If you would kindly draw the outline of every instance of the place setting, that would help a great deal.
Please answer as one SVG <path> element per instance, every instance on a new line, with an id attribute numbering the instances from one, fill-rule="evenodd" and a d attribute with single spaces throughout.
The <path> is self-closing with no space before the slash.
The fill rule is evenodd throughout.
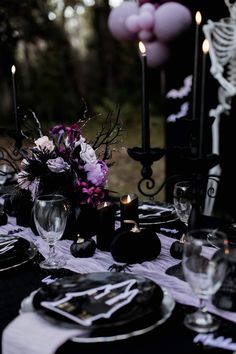
<path id="1" fill-rule="evenodd" d="M 3 235 L 1 233 L 0 238 L 0 272 L 7 271 L 13 269 L 29 262 L 35 257 L 37 253 L 37 249 L 32 242 L 30 242 L 19 236 L 15 236 Z"/>
<path id="2" fill-rule="evenodd" d="M 34 311 L 52 324 L 71 329 L 80 329 L 80 334 L 70 339 L 76 343 L 93 343 L 102 341 L 107 342 L 115 340 L 122 340 L 147 333 L 163 323 L 170 317 L 175 305 L 175 302 L 167 290 L 159 286 L 150 280 L 144 277 L 122 273 L 115 273 L 105 272 L 71 276 L 55 280 L 48 285 L 43 285 L 42 288 L 32 294 L 29 298 L 24 300 L 21 307 L 21 313 L 27 312 L 30 309 Z"/>

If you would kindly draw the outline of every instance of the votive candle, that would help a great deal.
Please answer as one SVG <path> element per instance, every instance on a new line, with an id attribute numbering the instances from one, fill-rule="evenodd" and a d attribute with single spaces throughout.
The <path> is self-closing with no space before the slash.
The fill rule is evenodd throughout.
<path id="1" fill-rule="evenodd" d="M 139 214 L 138 207 L 139 203 L 138 198 L 136 194 L 129 194 L 121 197 L 120 202 L 120 209 L 121 221 L 121 225 L 124 226 L 124 220 L 132 220 L 136 222 L 138 225 L 139 221 Z"/>

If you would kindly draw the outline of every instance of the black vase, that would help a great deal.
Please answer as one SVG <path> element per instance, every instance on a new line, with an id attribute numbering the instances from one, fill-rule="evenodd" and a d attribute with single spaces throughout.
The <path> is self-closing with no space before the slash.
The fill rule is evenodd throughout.
<path id="1" fill-rule="evenodd" d="M 15 193 L 5 199 L 4 204 L 4 210 L 8 215 L 17 217 L 16 218 L 16 224 L 20 226 L 29 227 L 30 225 L 31 214 L 33 206 L 33 202 L 31 199 L 31 194 L 29 191 L 21 189 L 15 189 Z"/>
<path id="2" fill-rule="evenodd" d="M 83 205 L 81 206 L 80 207 L 80 212 L 78 216 L 76 221 L 77 225 L 77 233 L 82 237 L 86 239 L 88 239 L 97 234 L 98 228 L 98 213 L 96 208 L 87 205 Z"/>

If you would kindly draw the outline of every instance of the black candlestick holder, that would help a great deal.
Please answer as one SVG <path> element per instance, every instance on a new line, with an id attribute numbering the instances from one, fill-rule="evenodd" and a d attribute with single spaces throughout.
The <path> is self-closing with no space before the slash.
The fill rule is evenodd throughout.
<path id="1" fill-rule="evenodd" d="M 160 148 L 151 148 L 144 150 L 142 148 L 136 147 L 128 150 L 129 156 L 142 164 L 141 175 L 142 176 L 138 184 L 138 189 L 141 194 L 147 197 L 153 198 L 160 192 L 165 185 L 171 181 L 175 182 L 182 179 L 190 179 L 192 182 L 192 209 L 189 220 L 189 230 L 201 226 L 203 199 L 207 192 L 208 196 L 207 185 L 208 179 L 214 177 L 209 175 L 209 170 L 219 163 L 219 156 L 215 154 L 201 154 L 205 150 L 205 146 L 199 147 L 199 133 L 198 120 L 194 121 L 187 118 L 183 118 L 176 124 L 181 124 L 187 129 L 189 137 L 189 146 L 185 147 L 174 147 L 172 151 L 167 151 Z M 152 164 L 156 161 L 160 160 L 166 153 L 174 159 L 177 159 L 183 167 L 181 174 L 172 175 L 165 180 L 160 187 L 156 188 L 156 183 L 152 176 Z M 209 129 L 214 120 L 210 119 L 206 122 L 207 129 Z M 215 197 L 214 193 L 211 192 L 211 197 Z M 146 189 L 144 190 L 144 185 Z"/>
<path id="2" fill-rule="evenodd" d="M 150 191 L 154 189 L 155 187 L 155 182 L 153 178 L 152 177 L 153 172 L 151 167 L 154 162 L 159 160 L 165 155 L 166 151 L 165 149 L 159 148 L 158 147 L 154 148 L 149 148 L 148 150 L 144 150 L 144 149 L 139 147 L 135 147 L 133 148 L 129 148 L 128 151 L 129 156 L 135 160 L 140 162 L 142 165 L 141 173 L 142 177 L 140 181 L 139 180 L 138 188 L 139 192 L 145 196 L 153 196 L 158 193 L 155 192 L 150 194 L 151 193 L 146 193 L 143 188 L 143 184 L 146 184 L 146 189 Z"/>

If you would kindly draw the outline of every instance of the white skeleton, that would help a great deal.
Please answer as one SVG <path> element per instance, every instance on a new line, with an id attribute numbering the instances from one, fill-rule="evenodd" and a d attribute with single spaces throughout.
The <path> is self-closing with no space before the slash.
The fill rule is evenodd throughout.
<path id="1" fill-rule="evenodd" d="M 221 86 L 219 87 L 218 94 L 219 105 L 215 109 L 210 110 L 209 115 L 215 119 L 212 125 L 212 153 L 219 155 L 219 131 L 220 117 L 222 113 L 229 115 L 231 106 L 232 97 L 236 95 L 236 1 L 224 0 L 229 10 L 230 16 L 231 17 L 223 18 L 217 22 L 215 22 L 208 20 L 207 24 L 203 26 L 203 31 L 209 42 L 209 53 L 211 61 L 211 73 Z M 214 207 L 214 198 L 207 196 L 205 202 L 205 206 L 204 213 L 207 215 L 211 215 Z M 218 180 L 220 179 L 221 171 L 220 165 L 217 165 L 210 170 L 208 174 L 218 176 Z M 214 188 L 214 195 L 216 192 L 218 183 L 216 181 L 209 179 L 207 189 Z"/>

